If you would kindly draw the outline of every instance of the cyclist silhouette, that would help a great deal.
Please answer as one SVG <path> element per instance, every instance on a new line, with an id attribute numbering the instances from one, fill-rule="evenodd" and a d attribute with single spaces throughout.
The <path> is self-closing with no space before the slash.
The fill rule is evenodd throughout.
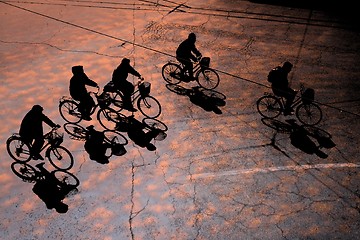
<path id="1" fill-rule="evenodd" d="M 288 74 L 292 69 L 293 65 L 289 62 L 288 61 L 283 64 L 283 66 L 279 67 L 275 78 L 272 82 L 272 90 L 275 95 L 283 97 L 286 99 L 284 114 L 285 115 L 290 115 L 293 110 L 291 107 L 296 95 L 296 91 L 295 91 L 289 87 Z"/>
<path id="2" fill-rule="evenodd" d="M 39 105 L 34 105 L 30 111 L 26 114 L 21 123 L 19 134 L 24 140 L 32 145 L 32 156 L 34 160 L 44 160 L 40 154 L 40 150 L 45 142 L 43 134 L 43 127 L 42 123 L 44 122 L 51 127 L 60 127 L 60 125 L 56 124 L 45 115 L 43 113 L 43 107 Z"/>
<path id="3" fill-rule="evenodd" d="M 104 139 L 105 139 L 104 133 L 99 131 L 95 130 L 93 125 L 91 125 L 86 128 L 88 131 L 86 135 L 86 140 L 84 146 L 85 150 L 88 152 L 90 159 L 97 161 L 98 163 L 105 164 L 109 163 L 108 157 L 106 156 L 106 152 L 109 147 L 112 147 L 108 144 L 104 143 Z"/>
<path id="4" fill-rule="evenodd" d="M 184 64 L 184 72 L 188 71 L 189 77 L 188 75 L 189 80 L 193 80 L 195 79 L 193 75 L 193 65 L 192 61 L 197 62 L 198 60 L 201 56 L 201 54 L 195 45 L 196 39 L 196 37 L 195 33 L 190 33 L 187 39 L 182 42 L 178 47 L 176 51 L 176 58 L 180 63 Z"/>
<path id="5" fill-rule="evenodd" d="M 68 205 L 62 202 L 62 201 L 69 192 L 75 188 L 72 188 L 62 189 L 57 183 L 53 181 L 51 176 L 46 176 L 45 174 L 44 178 L 40 178 L 35 184 L 32 189 L 35 194 L 45 203 L 47 208 L 51 209 L 55 208 L 58 213 L 66 213 L 68 210 Z M 40 167 L 45 164 L 43 163 L 39 164 L 36 165 Z"/>
<path id="6" fill-rule="evenodd" d="M 120 64 L 113 72 L 112 78 L 112 82 L 114 83 L 115 88 L 123 93 L 124 108 L 128 110 L 133 112 L 137 111 L 132 105 L 131 99 L 131 95 L 134 91 L 135 87 L 134 86 L 131 82 L 127 81 L 127 78 L 129 73 L 141 79 L 141 77 L 140 73 L 135 70 L 130 64 L 130 60 L 126 58 L 123 58 Z"/>
<path id="7" fill-rule="evenodd" d="M 86 89 L 86 85 L 88 85 L 94 87 L 98 87 L 98 84 L 92 80 L 88 78 L 88 77 L 84 72 L 83 66 L 73 66 L 72 69 L 73 76 L 70 80 L 70 84 L 69 88 L 71 97 L 76 100 L 80 102 L 79 105 L 79 110 L 82 115 L 83 120 L 91 120 L 90 113 L 91 109 L 95 104 L 94 100 L 92 98 Z"/>

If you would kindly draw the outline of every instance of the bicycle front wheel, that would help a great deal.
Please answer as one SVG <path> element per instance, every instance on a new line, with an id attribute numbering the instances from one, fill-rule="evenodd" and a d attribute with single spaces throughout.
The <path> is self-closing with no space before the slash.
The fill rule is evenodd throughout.
<path id="1" fill-rule="evenodd" d="M 219 85 L 220 79 L 218 73 L 214 70 L 210 68 L 206 68 L 208 69 L 203 69 L 196 73 L 196 80 L 200 86 L 206 89 L 210 89 L 208 90 L 214 89 Z"/>
<path id="2" fill-rule="evenodd" d="M 35 181 L 37 176 L 37 172 L 35 168 L 28 164 L 19 162 L 14 162 L 11 164 L 11 168 L 15 175 L 25 181 Z"/>
<path id="3" fill-rule="evenodd" d="M 73 174 L 64 170 L 56 170 L 51 173 L 63 186 L 61 187 L 66 187 L 73 188 L 73 189 L 79 186 L 80 182 L 78 178 Z"/>
<path id="4" fill-rule="evenodd" d="M 162 76 L 164 80 L 170 84 L 174 84 L 173 85 L 177 84 L 181 81 L 182 71 L 181 67 L 177 64 L 173 63 L 166 63 L 162 68 Z"/>
<path id="5" fill-rule="evenodd" d="M 257 100 L 257 109 L 261 116 L 272 119 L 278 117 L 281 113 L 283 108 L 281 103 L 279 99 L 273 96 L 263 96 Z"/>
<path id="6" fill-rule="evenodd" d="M 59 146 L 55 147 L 49 147 L 47 150 L 46 155 L 48 158 L 51 164 L 56 168 L 62 170 L 67 170 L 71 169 L 74 163 L 74 160 L 72 155 L 71 152 L 64 147 L 62 146 Z"/>
<path id="7" fill-rule="evenodd" d="M 141 113 L 147 117 L 152 118 L 157 118 L 161 113 L 161 106 L 158 100 L 155 98 L 151 96 L 146 96 L 144 97 L 140 97 L 137 102 L 137 106 Z"/>
<path id="8" fill-rule="evenodd" d="M 129 142 L 128 141 L 127 138 L 120 133 L 116 131 L 110 130 L 106 130 L 102 133 L 104 133 L 105 139 L 106 142 L 112 145 L 116 144 L 125 145 Z"/>
<path id="9" fill-rule="evenodd" d="M 21 137 L 17 137 L 13 136 L 9 138 L 6 143 L 7 147 L 7 151 L 10 156 L 16 161 L 21 162 L 26 162 L 30 161 L 31 158 L 30 145 L 22 140 Z"/>
<path id="10" fill-rule="evenodd" d="M 103 108 L 105 109 L 100 109 L 97 114 L 97 118 L 102 127 L 109 130 L 113 130 L 116 128 L 117 124 L 122 118 L 118 112 L 111 108 Z"/>
<path id="11" fill-rule="evenodd" d="M 296 110 L 296 115 L 300 122 L 304 124 L 305 125 L 313 126 L 318 124 L 322 119 L 322 112 L 319 106 L 313 103 L 309 103 L 311 104 L 301 104 Z"/>
<path id="12" fill-rule="evenodd" d="M 61 101 L 59 105 L 59 111 L 62 118 L 66 121 L 72 123 L 77 123 L 81 121 L 82 120 L 82 116 L 80 112 L 79 113 L 78 105 L 75 101 L 71 100 L 63 100 L 65 101 Z"/>
<path id="13" fill-rule="evenodd" d="M 67 123 L 63 125 L 66 132 L 71 136 L 69 137 L 77 140 L 84 140 L 86 137 L 87 130 L 83 127 L 77 124 L 73 123 Z"/>

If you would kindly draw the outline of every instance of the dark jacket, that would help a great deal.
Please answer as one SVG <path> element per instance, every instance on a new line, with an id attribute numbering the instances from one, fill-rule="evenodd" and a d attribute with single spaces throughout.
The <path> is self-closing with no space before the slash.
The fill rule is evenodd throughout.
<path id="1" fill-rule="evenodd" d="M 81 97 L 88 94 L 85 85 L 87 85 L 95 87 L 97 86 L 97 83 L 87 77 L 87 76 L 84 72 L 82 66 L 76 66 L 72 67 L 73 76 L 70 80 L 70 86 L 69 88 L 71 97 L 75 99 L 76 100 L 81 100 L 78 98 L 83 98 Z"/>
<path id="2" fill-rule="evenodd" d="M 141 77 L 140 73 L 137 72 L 130 64 L 126 62 L 123 62 L 113 71 L 112 80 L 115 85 L 120 85 L 125 82 L 127 78 L 129 73 L 137 77 Z"/>
<path id="3" fill-rule="evenodd" d="M 190 39 L 186 39 L 179 45 L 176 51 L 176 57 L 183 59 L 192 59 L 193 61 L 197 61 L 196 56 L 200 56 L 201 54 L 198 50 L 195 45 L 195 42 Z M 195 57 L 193 54 L 193 53 L 196 55 Z"/>
<path id="4" fill-rule="evenodd" d="M 278 89 L 280 90 L 284 89 L 288 89 L 289 85 L 288 76 L 288 72 L 282 69 L 284 68 L 280 67 L 277 74 L 276 78 L 272 83 L 272 88 Z"/>
<path id="5" fill-rule="evenodd" d="M 49 118 L 40 111 L 36 109 L 33 108 L 27 113 L 23 119 L 21 124 L 19 133 L 22 137 L 26 138 L 30 138 L 39 137 L 43 136 L 43 129 L 42 122 L 44 122 L 50 126 L 55 128 L 56 124 L 52 122 Z"/>

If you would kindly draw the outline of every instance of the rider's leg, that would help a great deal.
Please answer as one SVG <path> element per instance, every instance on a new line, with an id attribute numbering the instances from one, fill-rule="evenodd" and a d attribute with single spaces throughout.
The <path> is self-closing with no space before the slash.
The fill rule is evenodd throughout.
<path id="1" fill-rule="evenodd" d="M 194 79 L 193 74 L 193 65 L 191 61 L 191 59 L 177 58 L 178 61 L 184 65 L 183 71 L 184 73 L 188 72 L 188 76 L 190 80 Z"/>
<path id="2" fill-rule="evenodd" d="M 294 100 L 296 95 L 296 91 L 292 90 L 294 89 L 288 88 L 285 96 L 286 97 L 285 110 L 286 111 L 290 111 L 290 112 L 294 110 L 291 107 L 291 106 Z"/>
<path id="3" fill-rule="evenodd" d="M 40 151 L 45 141 L 44 140 L 43 136 L 37 136 L 34 138 L 34 142 L 32 146 L 32 154 L 34 159 L 37 159 L 44 160 L 42 156 L 40 155 Z"/>
<path id="4" fill-rule="evenodd" d="M 89 95 L 85 95 L 84 97 L 83 95 L 83 100 L 81 101 L 83 108 L 83 113 L 82 111 L 83 117 L 86 120 L 91 120 L 90 113 L 92 108 L 95 104 L 95 103 L 91 96 Z"/>

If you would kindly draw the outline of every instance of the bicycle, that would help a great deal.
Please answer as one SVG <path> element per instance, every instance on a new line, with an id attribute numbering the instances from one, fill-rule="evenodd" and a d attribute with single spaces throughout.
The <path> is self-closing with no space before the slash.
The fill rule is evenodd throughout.
<path id="1" fill-rule="evenodd" d="M 132 104 L 136 103 L 137 107 L 144 116 L 151 118 L 157 118 L 161 113 L 161 106 L 158 100 L 154 97 L 150 95 L 151 87 L 151 83 L 146 81 L 142 78 L 135 86 L 135 91 L 131 94 Z M 116 112 L 120 112 L 124 108 L 123 101 L 123 93 L 115 88 L 114 84 L 111 80 L 104 89 L 107 88 L 110 95 L 111 101 L 115 106 L 119 108 Z"/>
<path id="2" fill-rule="evenodd" d="M 40 163 L 36 165 L 36 168 L 31 165 L 23 162 L 14 162 L 11 164 L 11 168 L 15 175 L 22 179 L 23 181 L 28 182 L 35 182 L 43 180 L 50 181 L 57 185 L 63 192 L 64 196 L 70 193 L 71 191 L 76 189 L 80 184 L 79 179 L 73 174 L 64 170 L 55 170 L 51 172 L 44 168 L 44 163 Z"/>
<path id="3" fill-rule="evenodd" d="M 313 102 L 313 98 L 306 97 L 305 88 L 301 83 L 300 90 L 296 93 L 300 92 L 301 97 L 297 97 L 294 101 L 291 106 L 292 108 L 296 108 L 295 112 L 296 116 L 301 123 L 305 125 L 313 126 L 318 124 L 322 119 L 322 110 L 318 105 Z M 266 118 L 273 119 L 277 117 L 284 112 L 285 100 L 283 97 L 277 96 L 271 93 L 267 93 L 265 92 L 263 96 L 258 99 L 256 103 L 258 112 L 260 113 L 260 115 Z"/>
<path id="4" fill-rule="evenodd" d="M 127 138 L 120 133 L 116 131 L 112 130 L 104 130 L 103 132 L 105 137 L 104 142 L 105 143 L 109 145 L 111 149 L 111 153 L 108 157 L 112 157 L 110 156 L 115 155 L 119 156 L 124 154 L 124 146 L 128 144 L 128 142 Z M 70 135 L 72 139 L 80 140 L 81 141 L 85 141 L 86 139 L 87 134 L 89 130 L 77 124 L 73 123 L 66 123 L 64 126 L 65 131 Z"/>
<path id="5" fill-rule="evenodd" d="M 104 126 L 108 124 L 113 124 L 112 119 L 117 118 L 117 112 L 109 107 L 111 103 L 112 99 L 110 98 L 110 94 L 105 92 L 106 93 L 99 94 L 99 87 L 97 87 L 97 92 L 91 91 L 89 92 L 93 99 L 95 98 L 97 103 L 93 106 L 89 114 L 92 115 L 98 107 L 100 108 L 97 113 L 97 119 L 100 123 L 100 124 Z M 83 119 L 82 115 L 79 110 L 79 101 L 72 99 L 71 97 L 63 96 L 59 102 L 59 110 L 60 114 L 65 121 L 71 123 L 78 123 Z"/>
<path id="6" fill-rule="evenodd" d="M 219 85 L 220 79 L 218 73 L 213 69 L 209 67 L 210 61 L 210 57 L 201 57 L 195 64 L 193 70 L 195 79 L 200 86 L 206 89 L 210 90 L 215 89 Z M 165 81 L 169 83 L 174 85 L 178 84 L 182 81 L 187 81 L 184 79 L 188 78 L 188 73 L 184 71 L 184 64 L 176 62 L 169 61 L 169 62 L 165 64 L 162 68 L 162 75 Z"/>
<path id="7" fill-rule="evenodd" d="M 44 135 L 45 143 L 40 150 L 41 153 L 45 149 L 45 156 L 54 167 L 61 170 L 69 170 L 74 165 L 74 160 L 72 155 L 69 150 L 60 145 L 63 141 L 63 134 L 57 133 L 58 127 L 53 127 L 49 132 Z M 17 132 L 12 135 L 6 140 L 7 150 L 9 154 L 15 161 L 24 163 L 29 161 L 33 158 L 32 149 L 32 144 L 25 141 L 23 139 Z"/>

